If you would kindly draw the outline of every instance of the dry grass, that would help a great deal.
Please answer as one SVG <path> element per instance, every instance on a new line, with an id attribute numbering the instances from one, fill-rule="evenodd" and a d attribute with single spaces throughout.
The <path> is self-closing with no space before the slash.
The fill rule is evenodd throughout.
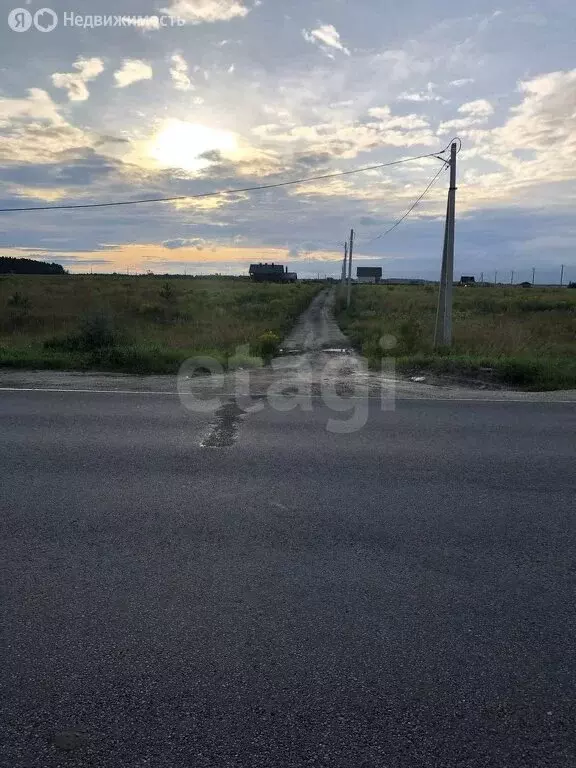
<path id="1" fill-rule="evenodd" d="M 343 328 L 374 366 L 378 366 L 383 355 L 393 355 L 398 358 L 398 365 L 407 370 L 431 369 L 440 373 L 463 373 L 477 375 L 481 369 L 491 368 L 493 380 L 530 389 L 552 389 L 576 387 L 576 289 L 501 287 L 458 287 L 454 289 L 453 348 L 439 353 L 433 351 L 433 335 L 436 312 L 437 288 L 421 286 L 355 286 L 350 311 L 345 311 L 341 300 L 339 304 L 339 319 Z M 396 338 L 396 345 L 388 351 L 382 349 L 381 339 L 386 334 Z"/>
<path id="2" fill-rule="evenodd" d="M 175 371 L 183 359 L 198 354 L 209 354 L 225 362 L 239 346 L 248 345 L 256 352 L 262 335 L 269 331 L 282 337 L 318 290 L 316 285 L 255 285 L 241 279 L 218 279 L 100 276 L 0 276 L 0 366 L 75 368 L 94 368 L 146 373 Z"/>

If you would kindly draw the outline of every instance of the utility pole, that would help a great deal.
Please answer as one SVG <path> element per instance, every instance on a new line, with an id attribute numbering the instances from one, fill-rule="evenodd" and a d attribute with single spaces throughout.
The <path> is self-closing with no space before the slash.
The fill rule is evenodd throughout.
<path id="1" fill-rule="evenodd" d="M 497 284 L 497 280 L 498 272 L 496 269 L 495 272 L 494 283 L 495 287 Z"/>
<path id="2" fill-rule="evenodd" d="M 450 169 L 450 184 L 448 196 L 445 231 L 437 317 L 435 333 L 435 346 L 452 346 L 452 307 L 454 259 L 455 227 L 456 177 L 457 145 L 455 141 L 451 146 L 451 152 L 449 165 Z"/>
<path id="3" fill-rule="evenodd" d="M 344 244 L 344 256 L 342 268 L 341 280 L 341 284 L 344 285 L 346 280 L 347 259 L 348 257 L 348 244 L 346 241 Z"/>
<path id="4" fill-rule="evenodd" d="M 483 284 L 484 280 L 484 272 L 481 272 L 480 281 L 481 284 Z"/>
<path id="5" fill-rule="evenodd" d="M 560 287 L 563 287 L 564 267 L 564 266 L 562 263 L 561 268 Z"/>
<path id="6" fill-rule="evenodd" d="M 532 270 L 532 284 L 534 287 L 535 283 L 535 267 L 533 267 Z"/>
<path id="7" fill-rule="evenodd" d="M 353 250 L 354 238 L 354 231 L 355 230 L 351 229 L 348 253 L 348 270 L 347 293 L 347 308 L 351 307 L 350 306 L 351 298 L 351 289 L 352 267 Z"/>
<path id="8" fill-rule="evenodd" d="M 511 270 L 511 280 L 510 284 L 513 285 L 514 279 L 514 270 Z"/>

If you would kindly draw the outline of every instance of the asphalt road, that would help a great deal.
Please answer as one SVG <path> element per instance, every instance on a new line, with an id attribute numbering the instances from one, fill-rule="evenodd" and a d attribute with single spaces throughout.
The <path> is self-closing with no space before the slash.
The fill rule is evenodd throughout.
<path id="1" fill-rule="evenodd" d="M 5 648 L 0 668 L 3 733 L 0 761 L 7 768 L 145 768 L 288 768 L 306 766 L 337 768 L 571 768 L 576 765 L 575 714 L 575 411 L 572 403 L 400 400 L 395 411 L 383 413 L 373 399 L 365 428 L 343 436 L 325 430 L 332 413 L 315 398 L 311 412 L 265 410 L 236 419 L 232 439 L 222 447 L 202 447 L 219 419 L 185 412 L 175 395 L 0 391 L 1 533 Z"/>

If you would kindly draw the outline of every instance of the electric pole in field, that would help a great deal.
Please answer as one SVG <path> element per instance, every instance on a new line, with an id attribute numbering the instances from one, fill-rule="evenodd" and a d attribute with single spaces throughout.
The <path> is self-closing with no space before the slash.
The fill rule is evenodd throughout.
<path id="1" fill-rule="evenodd" d="M 352 267 L 353 248 L 354 240 L 354 231 L 355 230 L 351 229 L 350 236 L 348 251 L 348 271 L 347 294 L 347 308 L 351 307 L 350 306 L 351 298 L 351 289 Z"/>
<path id="2" fill-rule="evenodd" d="M 456 174 L 457 142 L 451 144 L 449 168 L 450 166 L 450 184 L 448 196 L 441 276 L 440 281 L 438 306 L 434 342 L 435 347 L 440 346 L 452 346 L 452 307 L 454 259 L 455 228 Z"/>
<path id="3" fill-rule="evenodd" d="M 494 285 L 496 286 L 497 284 L 498 271 L 496 270 L 495 269 Z"/>
<path id="4" fill-rule="evenodd" d="M 348 244 L 346 241 L 344 244 L 344 255 L 342 268 L 341 279 L 341 284 L 344 285 L 346 280 L 347 259 L 348 255 Z"/>
<path id="5" fill-rule="evenodd" d="M 481 272 L 480 279 L 480 283 L 483 284 L 484 280 L 484 272 Z"/>
<path id="6" fill-rule="evenodd" d="M 564 266 L 562 263 L 561 268 L 560 287 L 563 287 L 564 267 Z"/>
<path id="7" fill-rule="evenodd" d="M 532 284 L 534 287 L 535 283 L 535 267 L 533 267 L 532 270 Z"/>
<path id="8" fill-rule="evenodd" d="M 514 270 L 511 270 L 511 279 L 510 284 L 512 285 L 514 281 Z"/>

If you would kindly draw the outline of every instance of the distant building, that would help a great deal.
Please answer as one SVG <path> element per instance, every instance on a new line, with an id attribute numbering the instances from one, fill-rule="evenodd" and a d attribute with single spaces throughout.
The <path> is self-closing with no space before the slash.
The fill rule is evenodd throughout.
<path id="1" fill-rule="evenodd" d="M 519 287 L 524 288 L 532 288 L 532 284 L 530 282 L 526 281 L 519 283 Z"/>
<path id="2" fill-rule="evenodd" d="M 461 276 L 459 284 L 463 286 L 470 285 L 475 285 L 475 277 L 473 276 Z"/>
<path id="3" fill-rule="evenodd" d="M 297 278 L 297 274 L 293 272 L 288 272 L 288 267 L 272 263 L 260 263 L 256 264 L 250 264 L 249 273 L 253 281 L 260 282 L 296 282 Z"/>
<path id="4" fill-rule="evenodd" d="M 357 283 L 367 283 L 376 284 L 380 282 L 382 278 L 382 267 L 357 267 Z"/>

